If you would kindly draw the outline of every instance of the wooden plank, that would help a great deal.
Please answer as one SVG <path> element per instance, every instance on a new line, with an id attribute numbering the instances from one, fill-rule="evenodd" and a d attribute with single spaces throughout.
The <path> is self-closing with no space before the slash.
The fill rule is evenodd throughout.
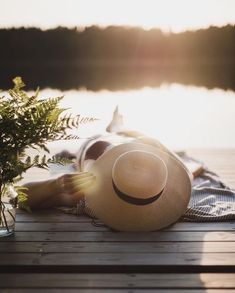
<path id="1" fill-rule="evenodd" d="M 69 214 L 62 213 L 64 212 L 51 211 L 51 213 L 45 213 L 41 212 L 41 213 L 37 211 L 38 212 L 26 213 L 17 213 L 16 217 L 16 221 L 19 222 L 40 222 L 38 223 L 47 222 L 51 222 L 49 223 L 56 222 L 63 222 L 68 223 L 75 222 L 73 223 L 82 222 L 91 222 L 91 218 L 82 216 L 78 216 Z"/>
<path id="2" fill-rule="evenodd" d="M 88 222 L 84 222 L 84 219 L 80 222 L 74 223 L 75 222 L 70 223 L 66 223 L 62 222 L 58 223 L 49 223 L 41 222 L 43 223 L 33 222 L 16 222 L 16 231 L 18 232 L 31 231 L 29 232 L 36 231 L 59 231 L 63 232 L 64 231 L 71 232 L 102 231 L 109 231 L 110 229 L 104 226 L 98 227 L 94 226 L 88 217 Z M 235 222 L 205 223 L 181 223 L 179 222 L 161 231 L 235 231 Z"/>
<path id="3" fill-rule="evenodd" d="M 55 222 L 49 223 L 44 223 L 35 222 L 37 223 L 31 222 L 17 222 L 16 225 L 16 232 L 41 232 L 45 231 L 44 232 L 48 231 L 48 232 L 52 231 L 56 232 L 87 232 L 110 231 L 109 227 L 103 226 L 103 225 L 99 227 L 92 225 L 91 220 L 89 221 L 91 222 L 79 222 L 73 223 L 75 222 L 69 223 L 70 222 L 64 223 L 65 222 L 59 223 L 53 223 Z"/>
<path id="4" fill-rule="evenodd" d="M 141 288 L 150 289 L 174 289 L 176 288 L 185 289 L 189 288 L 194 289 L 210 288 L 211 289 L 231 289 L 235 288 L 235 273 L 220 274 L 216 273 L 192 274 L 73 274 L 75 273 L 67 274 L 38 274 L 35 279 L 35 274 L 21 274 L 23 273 L 15 274 L 8 274 L 4 273 L 0 275 L 0 288 L 69 288 L 86 289 L 90 288 L 103 289 L 129 289 Z"/>
<path id="5" fill-rule="evenodd" d="M 0 242 L 35 241 L 59 241 L 68 242 L 74 241 L 87 242 L 91 241 L 96 242 L 175 242 L 182 241 L 186 242 L 201 241 L 205 242 L 218 241 L 226 242 L 229 241 L 235 241 L 235 232 L 187 232 L 167 231 L 163 231 L 144 233 L 135 233 L 113 232 L 99 231 L 101 232 L 82 232 L 78 233 L 70 232 L 16 232 L 14 235 L 0 239 Z"/>
<path id="6" fill-rule="evenodd" d="M 30 212 L 26 211 L 23 209 L 18 208 L 16 209 L 17 215 L 24 214 L 29 215 L 33 215 L 37 214 L 44 215 L 46 214 L 49 215 L 53 213 L 54 214 L 60 214 L 62 215 L 66 213 L 59 208 L 55 207 L 54 208 L 46 209 L 37 209 L 33 210 Z"/>
<path id="7" fill-rule="evenodd" d="M 234 269 L 235 257 L 235 253 L 117 253 L 43 253 L 14 253 L 8 254 L 4 253 L 0 253 L 0 266 L 6 265 L 11 266 L 20 266 L 26 268 L 26 266 L 32 267 L 47 266 L 58 271 L 60 266 L 63 271 L 67 265 L 79 270 L 90 267 L 89 269 L 95 268 L 97 271 L 101 267 L 107 267 L 107 269 L 118 269 L 122 271 L 126 268 L 131 269 L 135 268 L 144 271 L 144 267 L 150 268 L 153 267 L 167 267 L 168 270 L 170 265 L 171 266 L 178 270 L 177 266 L 197 267 L 210 266 L 226 266 L 228 270 Z"/>
<path id="8" fill-rule="evenodd" d="M 124 242 L 103 242 L 101 246 L 100 243 L 92 242 L 0 242 L 0 252 L 5 253 L 33 253 L 37 252 L 44 253 L 78 253 L 76 252 L 85 253 L 131 253 L 190 253 L 194 252 L 199 253 L 235 253 L 235 247 L 234 242 L 164 242 L 130 242 L 132 243 Z"/>
<path id="9" fill-rule="evenodd" d="M 126 289 L 105 289 L 101 288 L 103 289 L 80 289 L 79 288 L 79 293 L 146 293 L 146 289 L 130 289 L 132 288 Z M 1 293 L 28 293 L 26 292 L 33 293 L 65 293 L 64 289 L 31 289 L 33 288 L 27 289 L 28 288 L 20 289 L 11 289 L 7 288 L 1 290 Z M 210 289 L 212 290 L 204 289 L 180 289 L 180 293 L 235 293 L 235 290 L 231 289 Z M 178 292 L 177 288 L 175 289 L 161 289 L 160 293 L 161 292 L 166 293 L 174 293 Z M 73 293 L 77 293 L 78 289 L 70 289 L 66 288 L 66 292 Z M 156 289 L 148 289 L 147 293 L 151 293 L 158 292 Z"/>

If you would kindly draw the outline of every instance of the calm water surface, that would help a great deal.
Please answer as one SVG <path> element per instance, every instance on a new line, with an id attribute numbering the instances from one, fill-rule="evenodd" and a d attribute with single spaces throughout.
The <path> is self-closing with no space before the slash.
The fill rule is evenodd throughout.
<path id="1" fill-rule="evenodd" d="M 87 116 L 98 117 L 100 121 L 90 124 L 81 126 L 78 134 L 82 137 L 86 137 L 90 135 L 103 132 L 111 119 L 113 111 L 118 104 L 121 113 L 123 114 L 125 126 L 128 129 L 137 130 L 159 139 L 169 147 L 174 149 L 187 148 L 230 148 L 235 147 L 235 92 L 218 89 L 209 90 L 202 87 L 186 86 L 178 84 L 170 84 L 155 88 L 146 87 L 138 90 L 112 91 L 103 90 L 95 92 L 84 89 L 64 91 L 49 89 L 45 89 L 41 91 L 41 97 L 64 95 L 64 99 L 61 103 L 62 107 L 70 108 L 70 112 Z"/>

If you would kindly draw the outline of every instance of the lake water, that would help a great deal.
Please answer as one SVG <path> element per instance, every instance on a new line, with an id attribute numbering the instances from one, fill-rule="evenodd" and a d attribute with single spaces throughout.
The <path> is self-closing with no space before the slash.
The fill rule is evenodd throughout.
<path id="1" fill-rule="evenodd" d="M 47 88 L 41 91 L 41 97 L 64 95 L 61 106 L 69 108 L 71 113 L 99 118 L 99 121 L 89 124 L 80 126 L 79 135 L 82 137 L 87 137 L 93 134 L 104 132 L 106 127 L 111 120 L 113 111 L 117 104 L 124 118 L 125 127 L 128 129 L 141 131 L 150 136 L 155 137 L 172 149 L 191 148 L 235 148 L 235 92 L 218 89 L 207 89 L 203 87 L 189 86 L 171 83 L 173 84 L 163 84 L 159 87 L 144 87 L 140 89 L 132 89 L 117 91 L 104 90 L 96 91 L 91 91 L 82 89 L 63 91 Z"/>

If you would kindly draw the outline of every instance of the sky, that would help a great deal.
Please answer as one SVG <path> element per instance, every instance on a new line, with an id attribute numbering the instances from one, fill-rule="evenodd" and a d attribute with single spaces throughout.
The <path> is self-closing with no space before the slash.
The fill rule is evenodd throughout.
<path id="1" fill-rule="evenodd" d="M 116 25 L 139 26 L 145 29 L 149 29 L 157 27 L 165 31 L 181 32 L 187 30 L 195 30 L 201 28 L 205 28 L 211 25 L 220 26 L 228 24 L 235 24 L 235 0 L 0 0 L 0 28 L 10 27 L 31 26 L 39 27 L 43 29 L 53 28 L 57 26 L 61 26 L 74 27 L 74 26 L 83 27 L 93 25 L 98 25 L 103 27 L 111 25 Z"/>

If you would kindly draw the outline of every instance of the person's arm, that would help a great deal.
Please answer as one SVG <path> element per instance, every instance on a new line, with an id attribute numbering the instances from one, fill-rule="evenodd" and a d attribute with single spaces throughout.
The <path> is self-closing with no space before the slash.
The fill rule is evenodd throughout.
<path id="1" fill-rule="evenodd" d="M 77 201 L 83 197 L 84 189 L 90 186 L 94 182 L 95 178 L 92 173 L 86 172 L 80 172 L 82 173 L 70 174 L 65 174 L 57 178 L 44 181 L 32 182 L 23 185 L 27 188 L 26 193 L 28 197 L 27 202 L 30 208 L 34 209 L 41 208 L 49 208 L 55 206 L 59 206 L 63 205 L 68 206 L 75 205 Z"/>
<path id="2" fill-rule="evenodd" d="M 30 208 L 40 208 L 42 204 L 59 195 L 60 191 L 59 187 L 57 183 L 57 179 L 49 179 L 51 180 L 31 182 L 24 185 L 27 189 L 26 191 L 27 197 L 27 203 Z"/>

